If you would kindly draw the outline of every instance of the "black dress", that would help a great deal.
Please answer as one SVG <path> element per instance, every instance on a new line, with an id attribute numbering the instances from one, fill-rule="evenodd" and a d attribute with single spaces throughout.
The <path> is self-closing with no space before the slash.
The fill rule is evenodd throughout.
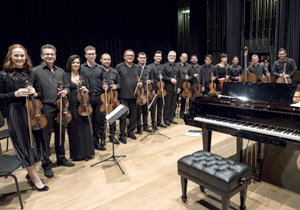
<path id="1" fill-rule="evenodd" d="M 90 128 L 89 124 L 88 117 L 79 115 L 78 110 L 79 103 L 77 97 L 77 85 L 71 81 L 71 72 L 66 73 L 67 79 L 70 85 L 70 94 L 68 95 L 69 103 L 69 111 L 71 112 L 72 118 L 71 122 L 69 123 L 67 128 L 69 140 L 70 154 L 70 158 L 74 160 L 79 160 L 87 158 L 91 158 L 95 154 L 94 149 L 93 139 Z"/>
<path id="2" fill-rule="evenodd" d="M 47 157 L 45 147 L 45 142 L 43 136 L 43 130 L 33 130 L 32 132 L 34 140 L 34 146 L 35 147 L 31 148 L 29 132 L 28 127 L 27 112 L 25 106 L 26 97 L 15 97 L 14 92 L 21 88 L 25 88 L 25 81 L 28 80 L 32 84 L 34 84 L 34 77 L 32 73 L 27 73 L 20 69 L 15 69 L 10 72 L 0 71 L 0 97 L 1 101 L 8 101 L 7 119 L 9 134 L 15 150 L 18 157 L 22 163 L 22 166 L 25 167 L 31 166 Z M 35 87 L 37 92 L 38 87 Z"/>

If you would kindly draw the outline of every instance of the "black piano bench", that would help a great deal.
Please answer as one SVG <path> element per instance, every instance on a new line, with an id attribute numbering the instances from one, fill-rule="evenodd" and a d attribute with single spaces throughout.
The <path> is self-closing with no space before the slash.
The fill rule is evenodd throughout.
<path id="1" fill-rule="evenodd" d="M 211 153 L 207 151 L 198 151 L 190 155 L 185 156 L 178 160 L 178 173 L 181 177 L 182 197 L 182 201 L 185 203 L 187 199 L 186 191 L 187 189 L 187 180 L 192 181 L 200 185 L 200 189 L 203 193 L 206 188 L 222 196 L 222 209 L 225 210 L 229 209 L 230 198 L 237 193 L 240 192 L 240 210 L 246 209 L 245 202 L 246 201 L 247 187 L 251 182 L 251 168 L 245 164 L 233 161 Z"/>

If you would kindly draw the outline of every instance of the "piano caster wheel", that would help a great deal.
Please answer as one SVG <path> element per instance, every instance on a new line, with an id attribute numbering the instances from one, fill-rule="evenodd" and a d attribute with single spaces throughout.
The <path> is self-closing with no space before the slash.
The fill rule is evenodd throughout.
<path id="1" fill-rule="evenodd" d="M 201 192 L 205 192 L 205 188 L 201 186 L 200 187 Z"/>

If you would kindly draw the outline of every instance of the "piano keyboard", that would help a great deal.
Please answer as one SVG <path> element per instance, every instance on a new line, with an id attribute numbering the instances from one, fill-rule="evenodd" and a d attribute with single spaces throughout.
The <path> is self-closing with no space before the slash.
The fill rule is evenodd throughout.
<path id="1" fill-rule="evenodd" d="M 252 122 L 248 122 L 232 119 L 222 117 L 212 116 L 203 116 L 199 117 L 195 117 L 194 120 L 197 121 L 205 123 L 217 125 L 225 127 L 227 127 L 238 130 L 243 130 L 273 136 L 280 138 L 284 138 L 293 140 L 300 141 L 300 131 L 298 130 L 280 127 L 268 125 Z"/>

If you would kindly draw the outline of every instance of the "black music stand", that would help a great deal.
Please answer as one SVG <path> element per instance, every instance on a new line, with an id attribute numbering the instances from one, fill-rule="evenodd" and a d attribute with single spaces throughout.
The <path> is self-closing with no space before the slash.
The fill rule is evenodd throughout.
<path id="1" fill-rule="evenodd" d="M 148 137 L 148 136 L 153 135 L 160 135 L 166 138 L 171 139 L 171 138 L 165 135 L 160 133 L 157 131 L 153 129 L 152 129 L 151 133 L 148 134 L 139 141 L 142 141 Z M 148 107 L 148 113 L 153 104 L 155 104 L 157 100 L 158 96 L 158 94 L 156 94 L 153 99 L 149 106 Z"/>
<path id="2" fill-rule="evenodd" d="M 121 104 L 112 112 L 108 115 L 106 117 L 107 122 L 108 120 L 109 125 L 110 125 L 116 121 L 118 119 L 125 113 L 130 109 L 126 106 L 122 104 Z M 114 141 L 112 141 L 112 156 L 96 163 L 90 166 L 92 167 L 103 162 L 108 161 L 112 161 L 116 163 L 116 164 L 120 169 L 123 174 L 125 174 L 118 162 L 117 159 L 118 158 L 122 157 L 126 157 L 126 155 L 121 155 L 117 156 L 115 155 L 114 146 Z"/>

